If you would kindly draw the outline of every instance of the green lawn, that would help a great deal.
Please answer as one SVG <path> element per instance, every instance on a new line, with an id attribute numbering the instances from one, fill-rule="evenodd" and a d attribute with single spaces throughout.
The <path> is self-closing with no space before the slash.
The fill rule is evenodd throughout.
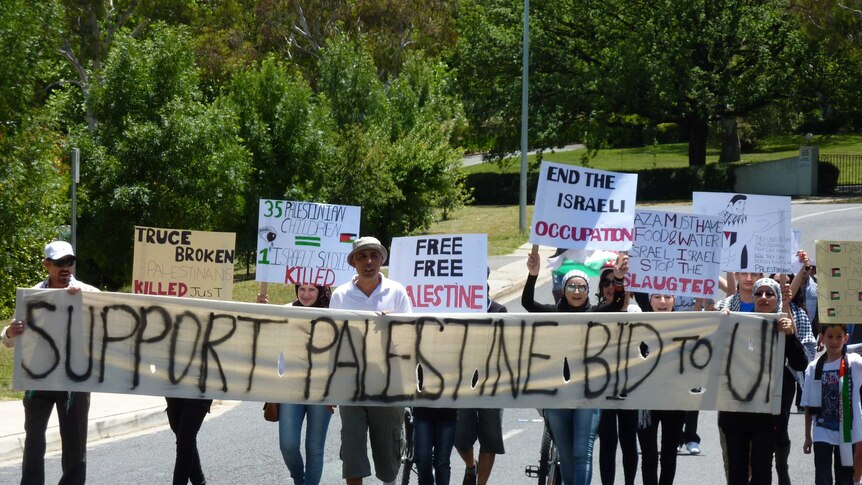
<path id="1" fill-rule="evenodd" d="M 638 148 L 610 149 L 600 149 L 594 158 L 589 159 L 589 167 L 614 171 L 635 171 L 643 169 L 684 167 L 688 165 L 688 145 L 683 143 L 650 146 Z M 805 143 L 803 136 L 784 136 L 765 139 L 756 153 L 743 153 L 741 161 L 756 162 L 783 159 L 798 155 L 800 145 Z M 819 146 L 821 154 L 862 154 L 862 135 L 826 135 L 813 137 L 812 143 Z M 586 149 L 562 152 L 547 151 L 542 155 L 545 160 L 561 163 L 580 164 Z M 483 172 L 499 172 L 498 166 L 490 162 L 464 168 L 466 173 Z M 505 161 L 505 172 L 519 172 L 519 158 L 515 157 Z M 707 163 L 717 163 L 719 152 L 717 148 L 709 148 L 707 152 Z M 533 162 L 536 156 L 529 154 L 528 159 Z"/>

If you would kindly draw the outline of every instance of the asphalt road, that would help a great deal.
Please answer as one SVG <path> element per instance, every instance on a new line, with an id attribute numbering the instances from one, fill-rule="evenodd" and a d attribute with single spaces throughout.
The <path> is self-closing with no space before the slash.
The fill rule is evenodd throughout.
<path id="1" fill-rule="evenodd" d="M 289 476 L 281 458 L 277 442 L 277 425 L 263 421 L 259 402 L 240 403 L 223 413 L 207 419 L 199 435 L 199 444 L 204 470 L 211 484 L 289 483 Z M 93 444 L 88 451 L 88 484 L 139 483 L 170 483 L 174 454 L 174 437 L 166 427 Z M 531 409 L 511 409 L 504 412 L 504 434 L 507 453 L 498 458 L 492 477 L 493 483 L 512 484 L 534 483 L 524 475 L 524 466 L 536 463 L 543 425 L 536 411 Z M 803 247 L 812 249 L 814 239 L 858 240 L 862 230 L 862 205 L 836 204 L 793 204 L 793 226 L 802 230 Z M 679 455 L 676 483 L 706 485 L 724 483 L 724 475 L 714 412 L 701 412 L 699 424 L 702 454 L 694 457 L 684 452 Z M 801 452 L 804 422 L 802 414 L 793 414 L 790 421 L 791 451 L 791 475 L 796 483 L 811 483 L 813 479 L 813 458 Z M 323 480 L 325 484 L 342 483 L 338 450 L 340 421 L 337 412 L 330 426 Z M 0 484 L 11 484 L 20 481 L 20 461 L 0 466 Z M 47 483 L 56 482 L 60 475 L 60 459 L 58 454 L 52 454 L 46 460 Z M 460 483 L 463 476 L 463 466 L 458 456 L 452 454 L 452 484 Z M 523 311 L 519 304 L 519 295 L 505 302 L 512 312 Z M 536 294 L 550 302 L 550 285 L 538 287 Z M 621 461 L 618 455 L 616 484 L 623 484 Z M 665 210 L 689 211 L 686 206 L 661 206 Z M 596 465 L 592 484 L 601 483 Z M 642 483 L 639 475 L 635 483 Z"/>

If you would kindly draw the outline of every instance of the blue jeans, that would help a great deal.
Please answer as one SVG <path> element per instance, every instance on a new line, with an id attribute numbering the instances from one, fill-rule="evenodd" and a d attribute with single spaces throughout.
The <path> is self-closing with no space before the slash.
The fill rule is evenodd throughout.
<path id="1" fill-rule="evenodd" d="M 324 460 L 324 449 L 327 432 L 332 413 L 323 405 L 279 404 L 279 444 L 283 458 L 289 470 L 291 477 L 296 485 L 317 485 L 320 481 L 322 473 Z M 307 415 L 307 423 L 305 444 L 307 464 L 303 467 L 303 458 L 300 451 L 301 433 L 301 427 Z"/>
<path id="2" fill-rule="evenodd" d="M 414 420 L 414 460 L 418 470 L 420 485 L 448 485 L 450 480 L 450 457 L 454 445 L 456 424 L 456 419 L 450 419 L 430 420 L 417 417 Z"/>
<path id="3" fill-rule="evenodd" d="M 552 435 L 558 453 L 562 478 L 565 485 L 590 485 L 592 476 L 592 456 L 600 419 L 601 411 L 597 409 L 545 409 L 543 413 Z"/>

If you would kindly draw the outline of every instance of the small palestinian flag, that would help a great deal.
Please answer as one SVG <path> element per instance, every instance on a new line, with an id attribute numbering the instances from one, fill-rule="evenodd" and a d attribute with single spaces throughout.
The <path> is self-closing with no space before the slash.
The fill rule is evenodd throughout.
<path id="1" fill-rule="evenodd" d="M 350 243 L 352 244 L 355 240 L 357 235 L 353 233 L 340 233 L 339 240 L 339 242 L 344 243 Z"/>
<path id="2" fill-rule="evenodd" d="M 320 237 L 306 236 L 295 236 L 295 246 L 305 246 L 320 247 L 321 243 Z"/>
<path id="3" fill-rule="evenodd" d="M 831 272 L 831 276 L 834 277 L 841 277 L 841 269 L 839 268 L 832 268 Z"/>
<path id="4" fill-rule="evenodd" d="M 830 294 L 830 300 L 836 301 L 834 300 L 840 300 L 840 292 L 836 291 L 831 291 Z"/>
<path id="5" fill-rule="evenodd" d="M 840 253 L 841 251 L 841 245 L 839 244 L 829 244 L 829 251 L 835 253 Z"/>
<path id="6" fill-rule="evenodd" d="M 859 292 L 857 296 L 858 300 L 858 301 L 862 301 L 862 292 Z"/>
<path id="7" fill-rule="evenodd" d="M 837 316 L 837 312 L 835 308 L 828 308 L 827 311 L 827 316 L 831 317 L 835 317 Z"/>

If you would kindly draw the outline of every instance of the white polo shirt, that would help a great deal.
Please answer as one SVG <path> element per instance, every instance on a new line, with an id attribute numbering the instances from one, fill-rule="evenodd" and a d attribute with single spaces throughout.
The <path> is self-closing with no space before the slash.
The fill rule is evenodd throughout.
<path id="1" fill-rule="evenodd" d="M 379 272 L 380 282 L 369 297 L 363 291 L 356 286 L 358 276 L 354 276 L 352 280 L 337 287 L 332 294 L 329 308 L 336 309 L 359 310 L 392 313 L 412 313 L 412 305 L 405 289 L 400 283 L 387 278 Z"/>

